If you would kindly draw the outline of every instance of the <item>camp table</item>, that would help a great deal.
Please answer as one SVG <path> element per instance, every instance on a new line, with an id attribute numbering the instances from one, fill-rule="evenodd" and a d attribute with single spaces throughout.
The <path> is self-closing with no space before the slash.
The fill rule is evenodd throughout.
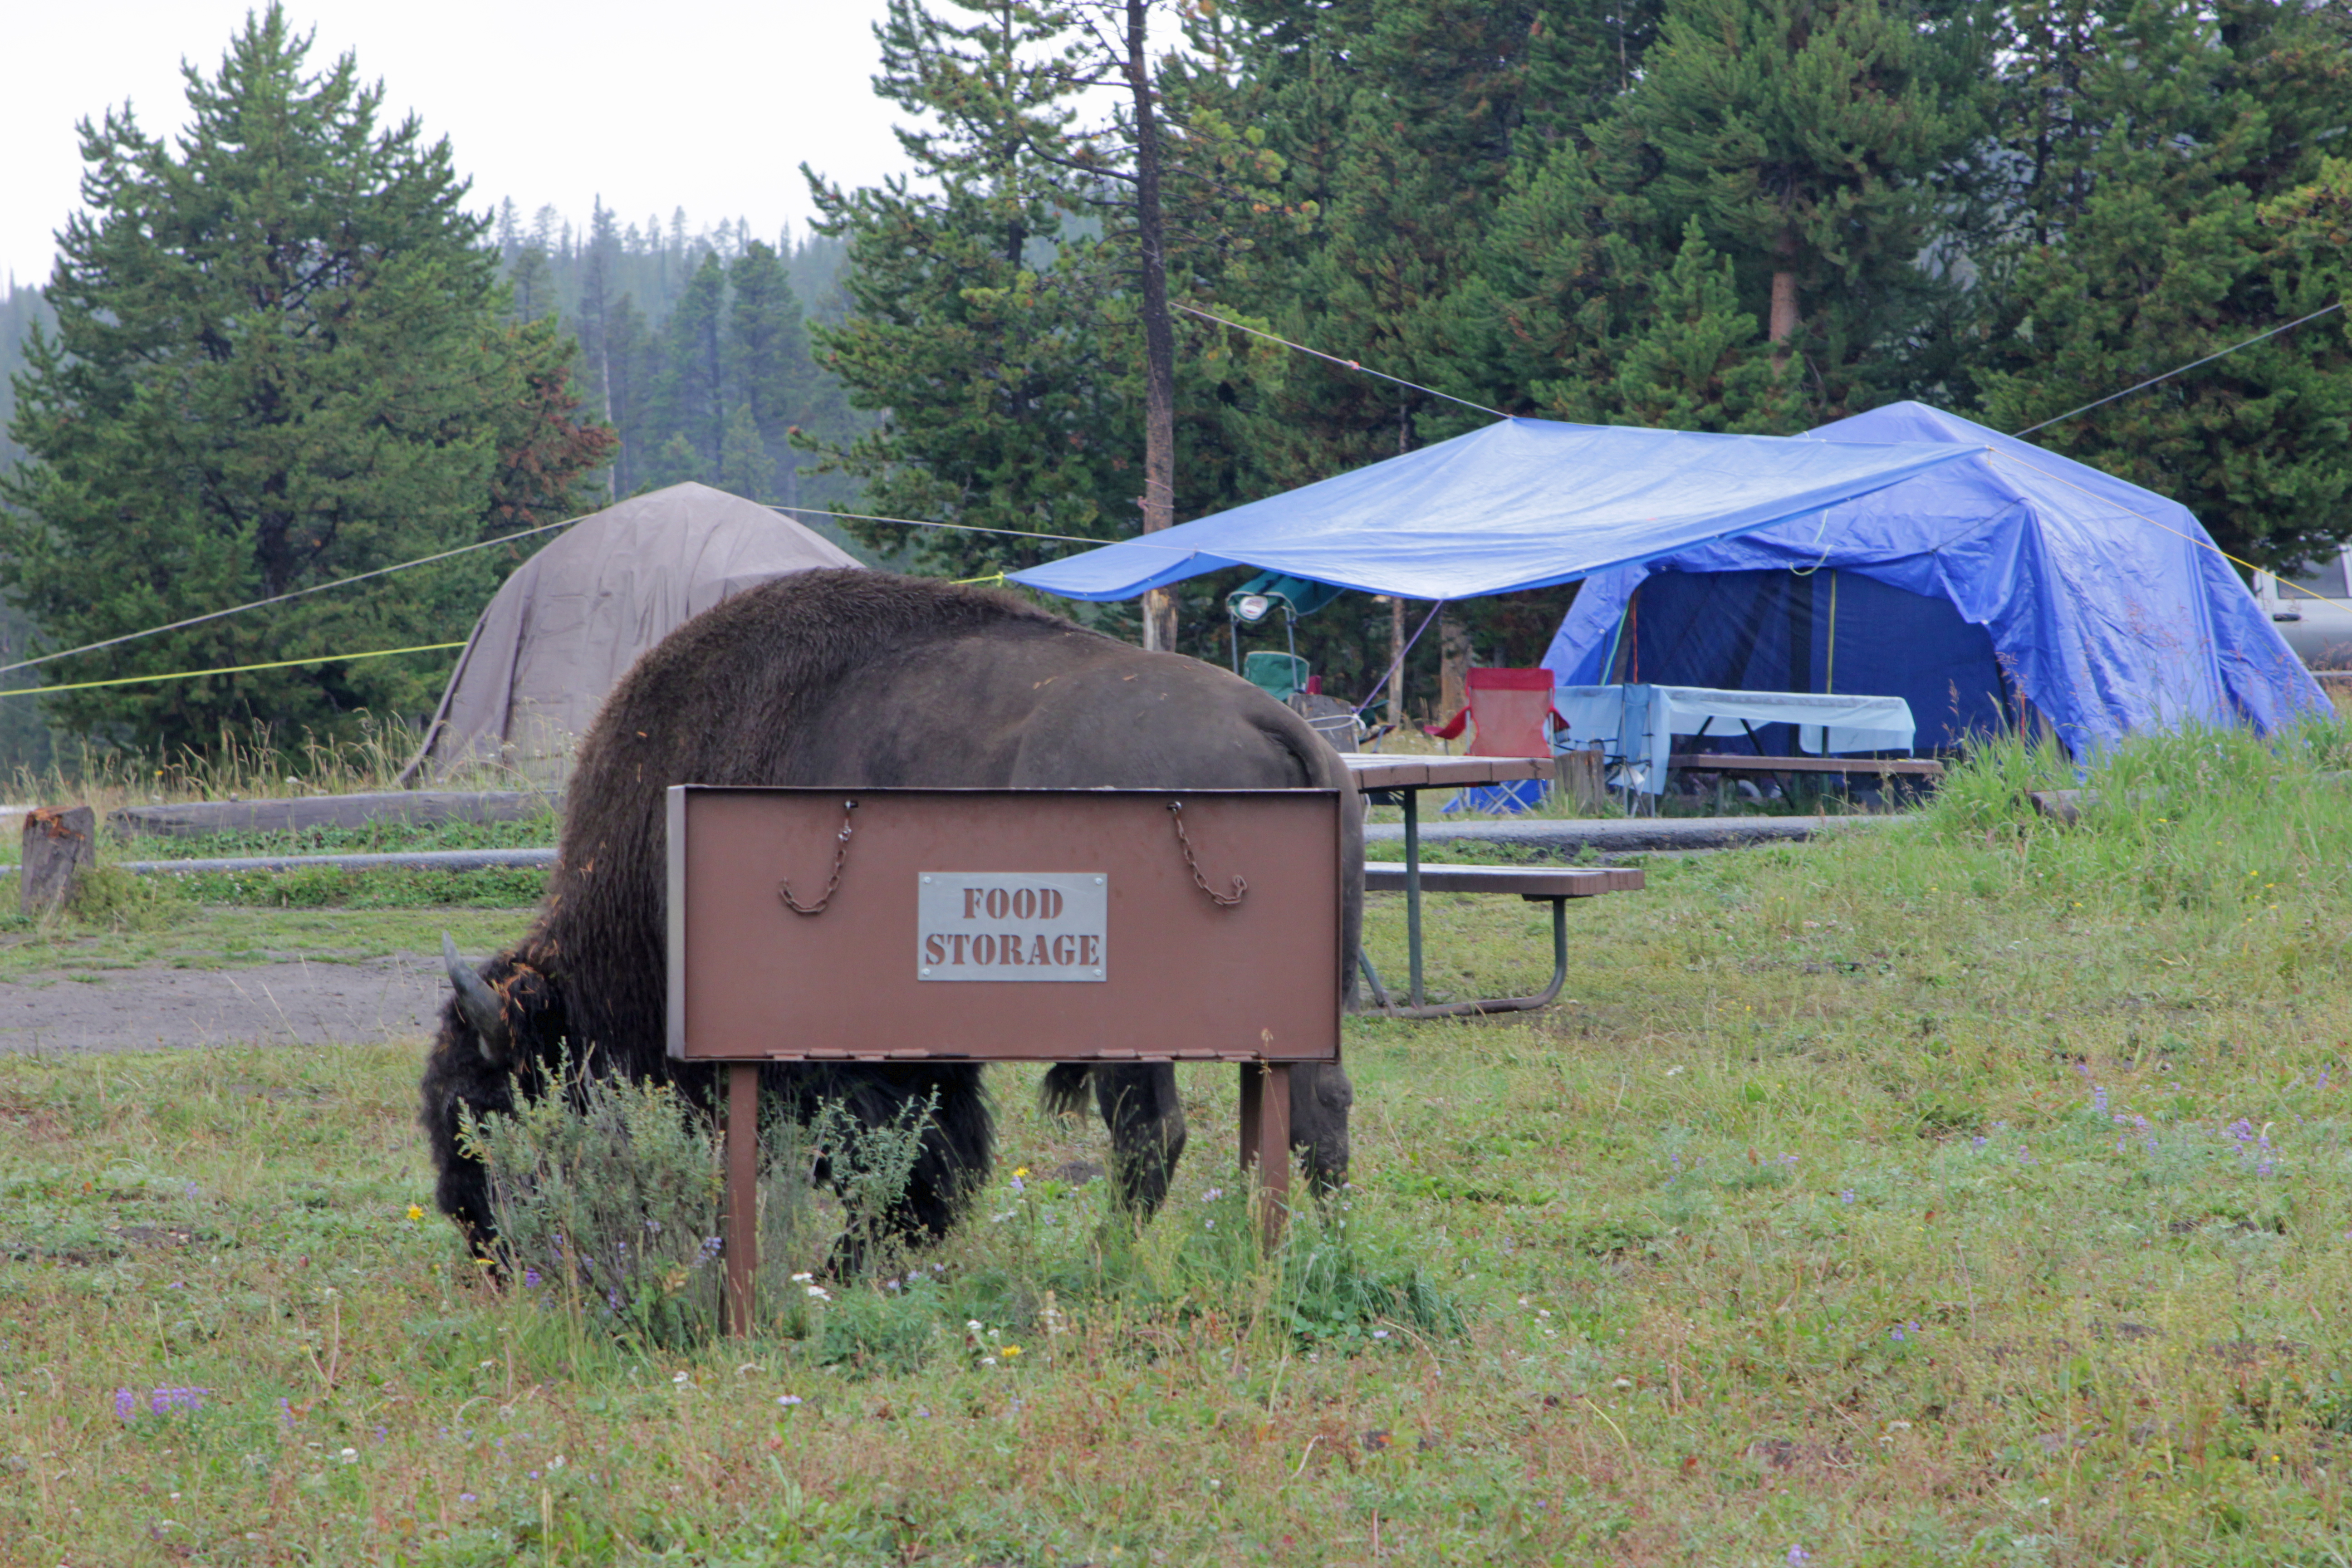
<path id="1" fill-rule="evenodd" d="M 1678 735 L 1708 736 L 1711 724 L 1718 720 L 1738 724 L 1752 742 L 1755 725 L 1780 722 L 1798 725 L 1801 750 L 1817 753 L 1912 750 L 1916 730 L 1908 702 L 1898 697 L 1743 690 L 1629 683 L 1611 686 L 1562 686 L 1555 689 L 1554 703 L 1576 744 L 1603 738 L 1628 786 L 1651 795 L 1663 794 L 1672 761 L 1672 738 Z M 1874 762 L 1859 760 L 1836 771 L 1871 772 Z"/>
<path id="2" fill-rule="evenodd" d="M 1551 777 L 1554 766 L 1549 757 L 1415 756 L 1370 753 L 1341 753 L 1368 805 L 1401 805 L 1403 815 L 1405 853 L 1403 889 L 1406 893 L 1410 1005 L 1423 1005 L 1421 897 L 1423 886 L 1419 847 L 1418 795 L 1425 790 L 1448 789 Z"/>

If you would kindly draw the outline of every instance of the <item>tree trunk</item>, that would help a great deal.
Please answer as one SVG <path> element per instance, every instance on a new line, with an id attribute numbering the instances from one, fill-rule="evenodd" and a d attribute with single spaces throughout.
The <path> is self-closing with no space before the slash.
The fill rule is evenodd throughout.
<path id="1" fill-rule="evenodd" d="M 1391 619 L 1390 679 L 1388 688 L 1387 723 L 1401 730 L 1404 722 L 1404 693 L 1405 675 L 1403 661 L 1406 647 L 1405 603 L 1402 596 L 1390 596 Z"/>
<path id="2" fill-rule="evenodd" d="M 1783 229 L 1775 247 L 1776 254 L 1782 259 L 1783 267 L 1772 274 L 1768 339 L 1772 344 L 1785 344 L 1796 332 L 1800 320 L 1800 305 L 1797 273 L 1786 264 L 1793 258 L 1797 247 L 1793 230 Z M 1784 346 L 1776 350 L 1772 360 L 1776 370 L 1785 367 L 1790 350 Z"/>
<path id="3" fill-rule="evenodd" d="M 1449 603 L 1440 610 L 1439 627 L 1441 664 L 1439 701 L 1432 719 L 1442 726 L 1466 706 L 1466 676 L 1473 656 L 1468 630 L 1459 619 L 1455 607 Z"/>
<path id="4" fill-rule="evenodd" d="M 1149 0 L 1127 0 L 1125 73 L 1133 97 L 1137 152 L 1136 222 L 1145 345 L 1145 493 L 1141 499 L 1142 528 L 1146 534 L 1170 527 L 1174 518 L 1173 342 L 1167 292 L 1157 118 L 1146 47 Z M 1169 589 L 1155 589 L 1144 595 L 1142 644 L 1146 649 L 1173 651 L 1177 634 L 1174 595 Z"/>
<path id="5" fill-rule="evenodd" d="M 20 902 L 22 914 L 36 919 L 58 909 L 70 900 L 82 872 L 95 866 L 95 810 L 86 805 L 68 808 L 37 808 L 28 814 L 23 828 Z"/>

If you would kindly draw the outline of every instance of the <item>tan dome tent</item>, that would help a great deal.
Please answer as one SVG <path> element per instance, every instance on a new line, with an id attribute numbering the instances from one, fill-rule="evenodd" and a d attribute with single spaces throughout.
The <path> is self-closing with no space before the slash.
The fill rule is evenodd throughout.
<path id="1" fill-rule="evenodd" d="M 580 520 L 508 578 L 475 626 L 420 750 L 402 776 L 445 778 L 469 764 L 493 766 L 521 783 L 560 784 L 575 746 L 612 687 L 640 656 L 688 618 L 757 584 L 793 572 L 861 564 L 830 540 L 764 506 L 698 483 L 684 483 L 635 498 Z"/>

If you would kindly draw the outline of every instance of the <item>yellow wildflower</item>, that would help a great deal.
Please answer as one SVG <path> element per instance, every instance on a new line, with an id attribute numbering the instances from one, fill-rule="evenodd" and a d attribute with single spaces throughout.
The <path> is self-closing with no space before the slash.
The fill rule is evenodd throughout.
<path id="1" fill-rule="evenodd" d="M 414 1222 L 422 1220 L 425 1216 L 425 1210 L 419 1205 L 413 1204 L 407 1207 L 406 1216 L 409 1221 Z"/>
<path id="2" fill-rule="evenodd" d="M 1008 1358 L 1016 1358 L 1022 1354 L 1021 1347 L 1014 1345 L 1007 1345 L 1001 1348 L 1000 1354 Z"/>
<path id="3" fill-rule="evenodd" d="M 1018 1167 L 1013 1173 L 1015 1178 L 1026 1178 L 1030 1173 L 1026 1165 Z"/>

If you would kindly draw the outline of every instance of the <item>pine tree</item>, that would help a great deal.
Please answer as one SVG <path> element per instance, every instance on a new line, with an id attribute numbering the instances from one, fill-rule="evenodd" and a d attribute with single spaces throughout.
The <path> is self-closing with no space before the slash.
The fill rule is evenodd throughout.
<path id="1" fill-rule="evenodd" d="M 750 240 L 728 272 L 730 297 L 727 315 L 726 374 L 729 394 L 757 439 L 770 466 L 757 476 L 758 497 L 791 504 L 797 500 L 789 434 L 796 424 L 812 416 L 816 369 L 812 360 L 801 307 L 777 251 L 763 241 Z M 726 469 L 751 473 L 739 461 L 738 449 L 744 445 L 735 434 L 730 416 Z"/>
<path id="2" fill-rule="evenodd" d="M 1060 65 L 1061 15 L 1014 4 L 992 7 L 961 26 L 910 0 L 895 0 L 877 30 L 884 62 L 877 90 L 940 128 L 898 130 L 913 174 L 847 193 L 808 172 L 822 233 L 847 242 L 849 315 L 813 332 L 824 363 L 845 384 L 853 405 L 882 415 L 879 425 L 853 440 L 817 443 L 824 468 L 856 476 L 871 512 L 1006 531 L 1001 535 L 853 524 L 865 542 L 890 551 L 911 547 L 918 566 L 959 577 L 1039 563 L 1065 552 L 1060 543 L 1023 542 L 1023 533 L 1110 540 L 1133 531 L 1142 484 L 1132 316 L 1113 314 L 1119 282 L 1100 246 L 1088 239 L 1065 188 L 1069 174 L 1035 155 L 1039 144 L 1067 150 L 1073 87 Z"/>
<path id="3" fill-rule="evenodd" d="M 1621 347 L 1611 393 L 1618 421 L 1661 428 L 1773 434 L 1792 428 L 1802 416 L 1793 366 L 1779 365 L 1753 315 L 1740 309 L 1731 263 L 1713 251 L 1694 216 L 1670 269 L 1655 289 L 1643 324 Z M 1538 383 L 1538 396 L 1550 389 Z"/>
<path id="4" fill-rule="evenodd" d="M 723 453 L 715 476 L 717 488 L 750 500 L 764 502 L 772 500 L 778 473 L 749 403 L 737 403 L 723 431 Z"/>
<path id="5" fill-rule="evenodd" d="M 665 362 L 654 396 L 659 426 L 682 437 L 699 457 L 705 471 L 714 471 L 719 463 L 726 415 L 722 328 L 726 273 L 714 251 L 704 251 L 664 326 Z"/>
<path id="6" fill-rule="evenodd" d="M 1982 398 L 1988 420 L 2002 428 L 2024 428 L 2346 299 L 2352 271 L 2324 216 L 2345 189 L 2344 163 L 2326 160 L 2352 132 L 2352 26 L 2340 10 L 2245 0 L 2210 12 L 2172 0 L 2071 0 L 2021 9 L 2008 45 L 2018 64 L 2003 129 L 2012 166 L 2026 173 L 2011 197 L 2014 234 L 1985 258 L 1994 304 Z M 2034 441 L 2118 474 L 2189 506 L 2233 555 L 2289 568 L 2352 534 L 2352 343 L 2341 311 L 2033 434 Z"/>
<path id="7" fill-rule="evenodd" d="M 216 76 L 187 72 L 192 125 L 171 142 L 144 135 L 127 109 L 82 125 L 87 211 L 68 219 L 48 294 L 58 329 L 30 344 L 12 429 L 32 461 L 0 486 L 0 580 L 54 646 L 69 647 L 313 585 L 476 540 L 508 505 L 532 511 L 566 491 L 593 443 L 546 427 L 568 419 L 568 344 L 501 326 L 506 303 L 482 221 L 467 214 L 446 143 L 428 143 L 415 121 L 381 125 L 382 89 L 363 86 L 349 56 L 315 77 L 303 68 L 309 46 L 274 5 L 238 31 Z M 57 663 L 58 683 L 372 651 L 460 638 L 502 566 L 487 552 L 366 588 L 335 591 Z M 338 662 L 66 693 L 48 700 L 57 718 L 154 747 L 210 743 L 223 722 L 265 718 L 286 732 L 345 724 L 356 710 L 413 713 L 431 704 L 448 660 L 442 657 Z"/>
<path id="8" fill-rule="evenodd" d="M 1906 339 L 1929 313 L 1937 283 L 1917 262 L 1930 237 L 1937 194 L 1930 175 L 1965 148 L 1981 122 L 1975 80 L 1987 47 L 1971 13 L 1922 14 L 1894 0 L 1672 0 L 1637 84 L 1597 134 L 1605 156 L 1602 180 L 1621 190 L 1637 189 L 1652 217 L 1645 241 L 1664 261 L 1694 219 L 1713 248 L 1730 258 L 1745 308 L 1767 322 L 1767 338 L 1803 368 L 1809 394 L 1801 421 L 1814 423 L 1878 403 L 1900 388 Z"/>

